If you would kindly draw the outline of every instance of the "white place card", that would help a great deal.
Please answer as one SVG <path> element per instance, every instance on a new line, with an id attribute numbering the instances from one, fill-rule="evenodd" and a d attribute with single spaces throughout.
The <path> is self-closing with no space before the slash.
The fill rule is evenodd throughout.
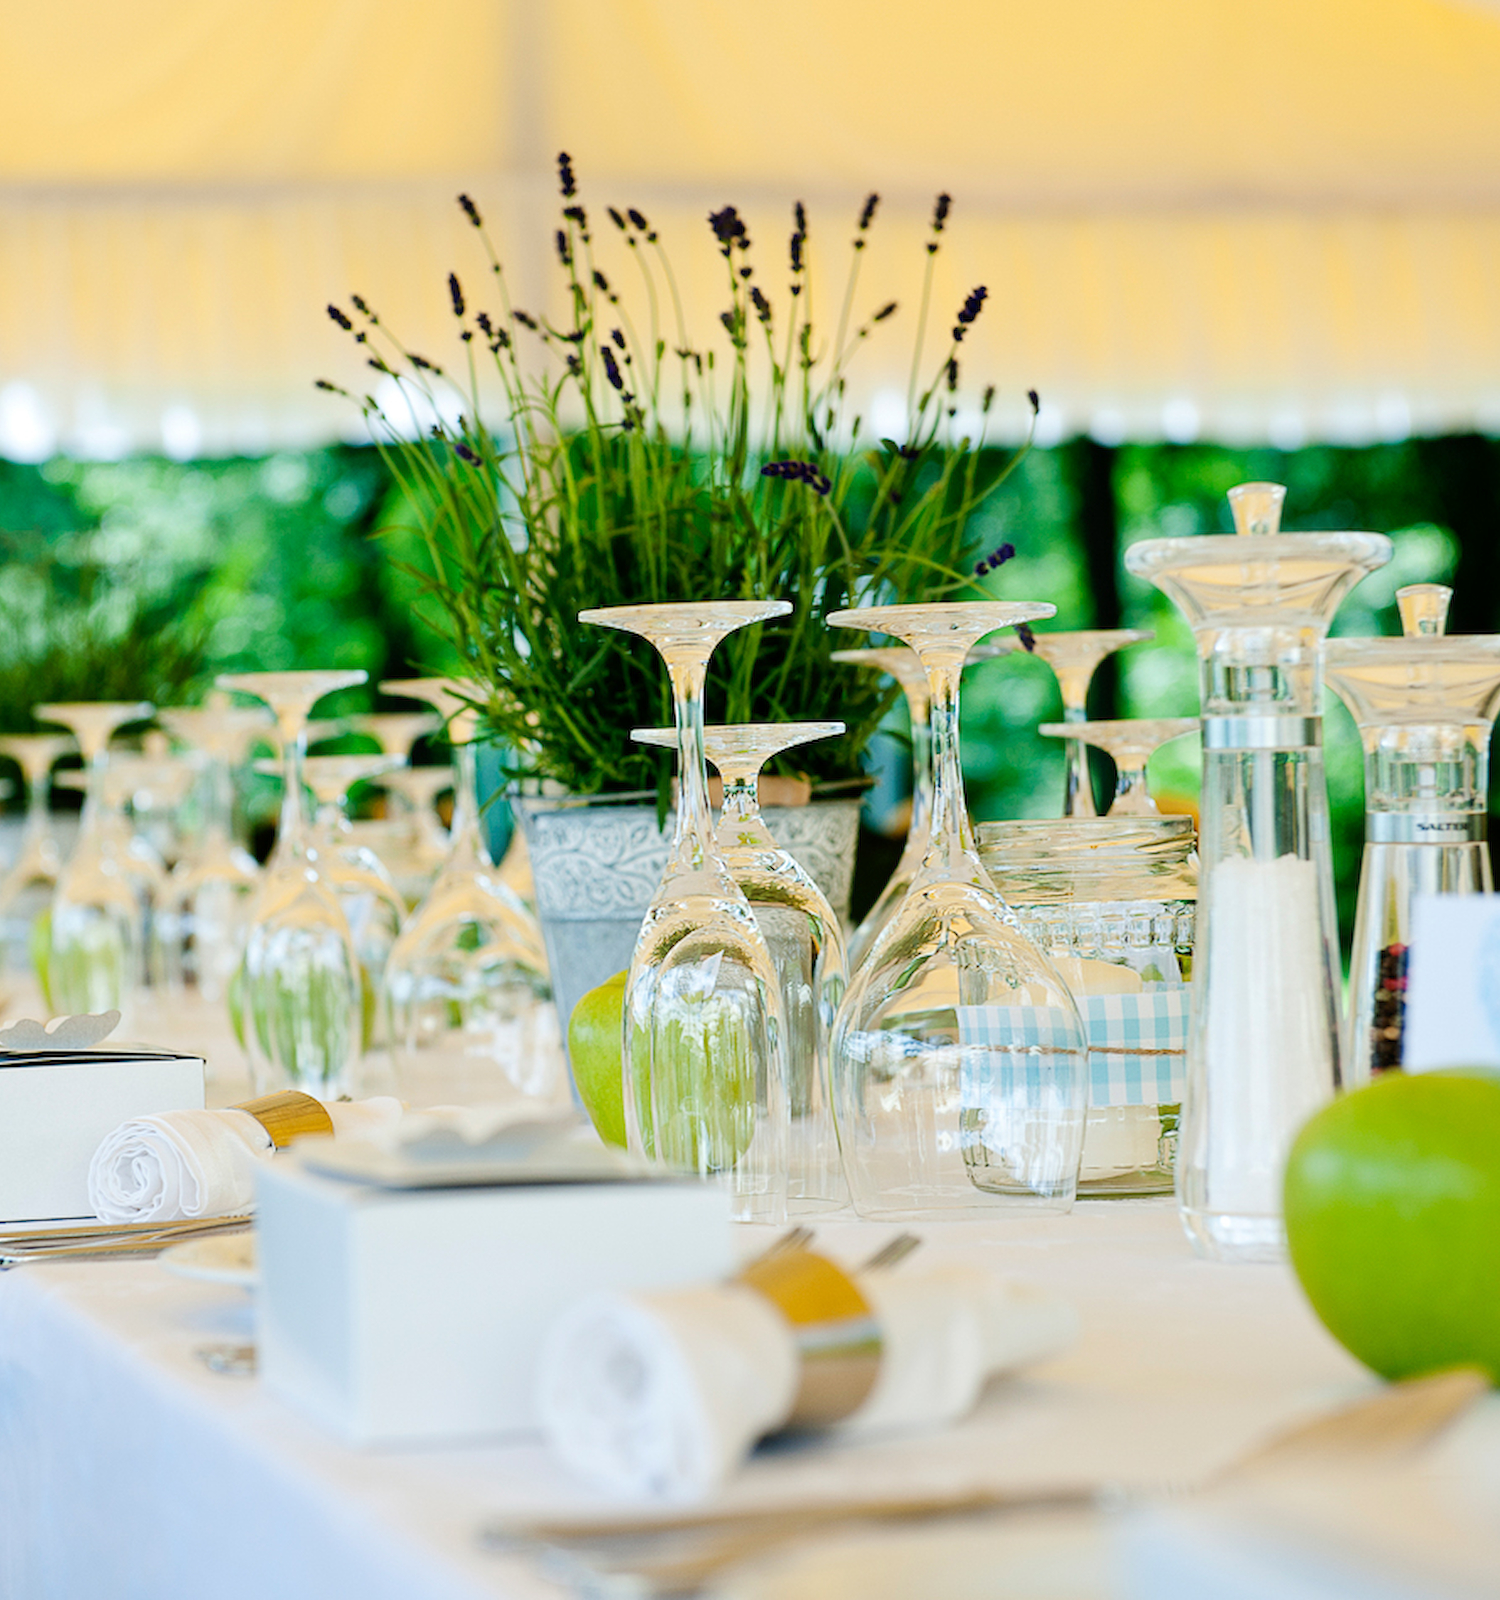
<path id="1" fill-rule="evenodd" d="M 1403 1067 L 1412 1072 L 1459 1066 L 1500 1067 L 1500 895 L 1422 895 L 1414 898 L 1411 947 L 1403 1038 Z"/>

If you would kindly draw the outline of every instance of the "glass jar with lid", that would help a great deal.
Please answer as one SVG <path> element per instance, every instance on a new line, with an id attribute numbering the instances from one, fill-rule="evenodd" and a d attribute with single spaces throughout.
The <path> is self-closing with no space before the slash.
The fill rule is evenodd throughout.
<path id="1" fill-rule="evenodd" d="M 1194 827 L 1187 816 L 1110 816 L 994 822 L 978 828 L 981 859 L 1028 935 L 1050 955 L 1072 990 L 1089 1034 L 1090 1100 L 1078 1190 L 1080 1198 L 1171 1193 L 1185 1071 L 1197 889 Z"/>

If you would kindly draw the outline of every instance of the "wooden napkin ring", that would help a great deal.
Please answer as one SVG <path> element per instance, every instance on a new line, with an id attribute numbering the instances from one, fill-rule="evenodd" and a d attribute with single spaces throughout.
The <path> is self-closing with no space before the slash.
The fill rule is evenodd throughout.
<path id="1" fill-rule="evenodd" d="M 325 1106 L 315 1098 L 299 1091 L 284 1091 L 237 1104 L 234 1108 L 247 1112 L 261 1124 L 270 1136 L 274 1148 L 281 1150 L 303 1135 L 333 1135 L 334 1129 L 331 1117 Z"/>
<path id="2" fill-rule="evenodd" d="M 800 1359 L 800 1382 L 793 1409 L 785 1428 L 822 1428 L 851 1416 L 867 1399 L 877 1380 L 882 1352 L 881 1330 L 870 1306 L 853 1279 L 832 1261 L 806 1250 L 794 1249 L 771 1253 L 747 1266 L 735 1280 L 767 1298 L 792 1326 Z"/>

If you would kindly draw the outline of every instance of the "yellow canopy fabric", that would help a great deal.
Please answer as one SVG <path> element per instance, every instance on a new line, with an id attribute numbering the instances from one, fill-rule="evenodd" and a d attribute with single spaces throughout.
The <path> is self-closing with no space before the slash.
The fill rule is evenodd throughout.
<path id="1" fill-rule="evenodd" d="M 129 8 L 72 0 L 36 7 L 2 0 L 6 94 L 0 98 L 0 453 L 36 458 L 58 448 L 99 456 L 142 447 L 187 454 L 306 443 L 350 432 L 348 409 L 311 389 L 318 375 L 359 383 L 359 366 L 322 307 L 362 291 L 417 349 L 444 360 L 455 350 L 445 277 L 452 268 L 481 295 L 484 260 L 452 197 L 463 188 L 486 210 L 523 304 L 556 303 L 554 153 L 571 152 L 607 259 L 606 202 L 641 206 L 672 248 L 696 340 L 708 342 L 724 297 L 706 211 L 732 200 L 749 220 L 763 281 L 778 281 L 794 199 L 808 203 L 823 304 L 830 302 L 863 194 L 883 195 L 860 298 L 903 306 L 862 352 L 858 370 L 873 416 L 900 407 L 932 196 L 955 196 L 934 302 L 940 325 L 977 282 L 992 296 L 965 350 L 965 376 L 1001 385 L 1003 427 L 1020 427 L 1027 386 L 1042 391 L 1044 438 L 1083 428 L 1101 437 L 1364 440 L 1448 428 L 1500 429 L 1500 9 L 1481 0 L 1051 0 L 941 0 L 920 9 L 882 1 L 766 0 L 752 8 L 679 0 L 297 0 L 141 0 Z"/>

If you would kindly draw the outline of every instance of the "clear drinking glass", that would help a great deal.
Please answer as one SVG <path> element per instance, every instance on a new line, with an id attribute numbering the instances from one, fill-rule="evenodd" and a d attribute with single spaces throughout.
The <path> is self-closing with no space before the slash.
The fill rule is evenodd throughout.
<path id="1" fill-rule="evenodd" d="M 786 1022 L 789 1124 L 788 1211 L 792 1216 L 835 1209 L 849 1203 L 828 1096 L 827 1043 L 847 983 L 847 963 L 839 921 L 822 890 L 791 854 L 777 845 L 759 810 L 758 780 L 764 763 L 786 749 L 844 732 L 842 722 L 715 726 L 704 729 L 705 759 L 721 773 L 724 801 L 716 835 L 720 853 L 751 906 L 778 973 Z M 633 739 L 675 749 L 675 729 L 634 730 Z"/>
<path id="2" fill-rule="evenodd" d="M 1354 715 L 1364 745 L 1366 825 L 1357 914 L 1350 963 L 1347 1062 L 1351 1078 L 1403 1066 L 1406 985 L 1412 930 L 1412 899 L 1418 894 L 1489 894 L 1493 889 L 1487 834 L 1489 749 L 1492 724 L 1500 707 L 1500 636 L 1445 636 L 1449 588 L 1436 585 L 1416 585 L 1396 591 L 1406 637 L 1331 640 L 1327 646 L 1326 678 Z"/>
<path id="3" fill-rule="evenodd" d="M 1087 720 L 1086 701 L 1091 680 L 1100 663 L 1108 656 L 1134 643 L 1150 640 L 1155 636 L 1150 630 L 1112 629 L 1035 634 L 1035 654 L 1048 663 L 1056 676 L 1062 696 L 1065 723 L 1081 723 Z M 1065 747 L 1065 788 L 1062 815 L 1090 817 L 1096 814 L 1085 740 L 1072 738 Z"/>
<path id="4" fill-rule="evenodd" d="M 929 694 L 927 676 L 917 655 L 904 644 L 832 652 L 832 661 L 871 668 L 894 678 L 902 690 L 908 706 L 913 768 L 913 786 L 910 818 L 902 856 L 880 896 L 850 938 L 848 949 L 849 971 L 856 971 L 913 881 L 927 850 L 933 784 L 929 722 Z M 969 663 L 998 658 L 1018 647 L 1018 642 L 981 644 L 970 651 Z"/>
<path id="5" fill-rule="evenodd" d="M 1161 745 L 1200 731 L 1198 718 L 1104 720 L 1041 724 L 1040 734 L 1094 746 L 1109 755 L 1116 765 L 1115 796 L 1106 814 L 1117 815 L 1155 816 L 1161 813 L 1149 794 L 1147 768 L 1150 757 Z"/>
<path id="6" fill-rule="evenodd" d="M 478 722 L 468 703 L 479 696 L 478 687 L 443 678 L 381 685 L 385 692 L 432 700 L 446 719 L 454 745 L 455 771 L 422 767 L 411 771 L 447 777 L 454 789 L 454 815 L 443 866 L 431 889 L 407 923 L 386 967 L 385 999 L 394 1064 L 401 1095 L 413 1104 L 486 1104 L 521 1096 L 552 1105 L 567 1099 L 567 1082 L 555 1012 L 552 1008 L 541 932 L 530 913 L 501 881 L 481 834 L 474 742 Z"/>
<path id="7" fill-rule="evenodd" d="M 178 936 L 180 974 L 209 1002 L 223 1001 L 243 955 L 246 914 L 261 871 L 252 856 L 235 839 L 233 829 L 233 769 L 242 763 L 255 736 L 269 732 L 271 718 L 261 709 L 224 706 L 164 709 L 158 717 L 167 731 L 199 756 L 201 821 L 195 838 L 173 870 L 167 894 Z"/>
<path id="8" fill-rule="evenodd" d="M 1324 639 L 1337 605 L 1361 577 L 1391 558 L 1390 540 L 1365 532 L 1279 533 L 1282 486 L 1247 483 L 1230 492 L 1237 534 L 1137 541 L 1125 553 L 1126 568 L 1163 589 L 1188 619 L 1197 641 L 1203 721 L 1203 775 L 1199 833 L 1201 869 L 1192 1020 L 1176 1181 L 1180 1213 L 1195 1250 L 1220 1260 L 1280 1260 L 1286 1248 L 1281 1199 L 1286 1156 L 1298 1128 L 1346 1083 L 1340 1063 L 1339 958 L 1322 735 Z"/>
<path id="9" fill-rule="evenodd" d="M 325 695 L 366 681 L 362 669 L 249 673 L 220 676 L 217 686 L 261 698 L 275 714 L 283 756 L 283 796 L 278 836 L 249 913 L 243 965 L 229 996 L 231 1015 L 241 1008 L 246 1022 L 245 1035 L 259 1092 L 292 1086 L 324 1098 L 345 1093 L 360 1053 L 366 1013 L 362 970 L 347 918 L 306 826 L 303 793 L 307 719 L 313 705 Z"/>
<path id="10" fill-rule="evenodd" d="M 958 684 L 966 653 L 984 634 L 1055 614 L 1048 604 L 982 602 L 877 607 L 832 614 L 828 624 L 895 635 L 916 649 L 928 674 L 935 783 L 929 846 L 921 870 L 850 985 L 836 1020 L 830 1051 L 833 1104 L 854 1205 L 863 1216 L 885 1220 L 991 1216 L 1011 1205 L 1065 1211 L 1074 1203 L 1087 1103 L 1087 1041 L 1075 1001 L 1050 959 L 1026 937 L 979 862 L 964 797 L 958 738 Z"/>
<path id="11" fill-rule="evenodd" d="M 666 872 L 644 918 L 627 978 L 623 1043 L 626 1124 L 630 1146 L 669 1170 L 729 1176 L 739 1220 L 779 1222 L 786 1213 L 787 1122 L 785 1021 L 775 964 L 746 897 L 718 850 L 709 809 L 703 745 L 703 697 L 708 660 L 720 640 L 737 629 L 789 614 L 791 605 L 781 601 L 705 601 L 607 608 L 580 612 L 580 620 L 636 633 L 653 642 L 665 660 L 672 683 L 678 739 L 679 789 L 675 834 Z"/>
<path id="12" fill-rule="evenodd" d="M 63 755 L 75 749 L 73 738 L 66 735 L 34 734 L 0 737 L 0 754 L 10 757 L 20 767 L 26 795 L 26 817 L 16 857 L 0 880 L 0 937 L 5 965 L 18 972 L 32 967 L 31 936 L 36 919 L 46 911 L 61 870 L 62 854 L 52 823 L 49 800 L 51 766 Z"/>
<path id="13" fill-rule="evenodd" d="M 130 834 L 108 788 L 109 740 L 119 727 L 151 717 L 154 709 L 149 703 L 96 702 L 40 705 L 34 709 L 38 719 L 71 728 L 84 760 L 86 773 L 85 801 L 77 840 L 57 882 L 52 901 L 47 983 L 53 1009 L 74 1014 L 118 1009 L 125 1014 L 149 973 L 150 888 L 130 854 Z"/>

